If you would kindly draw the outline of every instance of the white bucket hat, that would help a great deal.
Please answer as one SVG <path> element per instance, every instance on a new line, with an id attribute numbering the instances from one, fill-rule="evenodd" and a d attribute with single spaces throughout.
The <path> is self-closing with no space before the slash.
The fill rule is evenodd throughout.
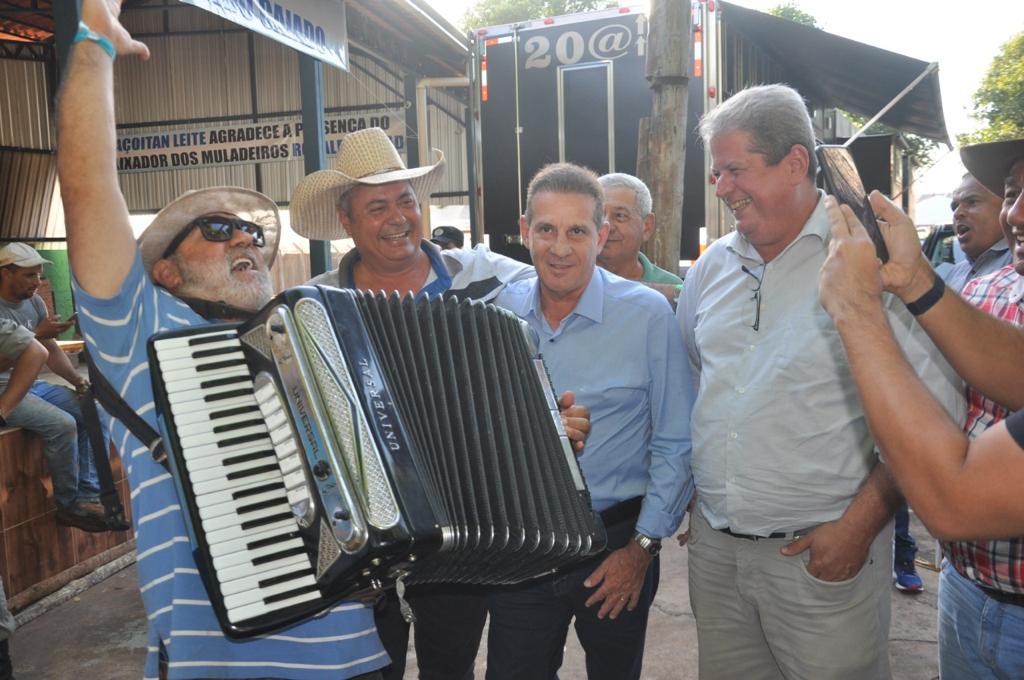
<path id="1" fill-rule="evenodd" d="M 280 232 L 280 219 L 277 205 L 268 197 L 261 193 L 244 188 L 222 186 L 186 192 L 164 207 L 140 236 L 138 242 L 145 271 L 150 275 L 153 266 L 162 256 L 169 244 L 189 223 L 201 216 L 218 213 L 229 214 L 262 227 L 265 239 L 263 250 L 266 267 L 270 267 L 276 255 Z"/>
<path id="2" fill-rule="evenodd" d="M 314 240 L 335 240 L 348 236 L 337 215 L 337 198 L 357 184 L 378 185 L 404 180 L 410 181 L 421 205 L 427 200 L 436 182 L 443 176 L 445 162 L 442 151 L 434 149 L 434 164 L 409 169 L 383 130 L 379 128 L 368 128 L 347 134 L 342 138 L 333 169 L 317 171 L 302 179 L 294 190 L 290 206 L 290 220 L 293 230 L 303 237 Z"/>

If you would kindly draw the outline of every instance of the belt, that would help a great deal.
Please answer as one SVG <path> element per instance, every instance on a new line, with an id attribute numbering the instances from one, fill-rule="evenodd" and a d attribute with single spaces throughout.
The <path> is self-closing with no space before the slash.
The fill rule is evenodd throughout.
<path id="1" fill-rule="evenodd" d="M 716 530 L 733 537 L 753 541 L 775 539 L 780 539 L 791 540 L 799 537 L 805 535 L 816 527 L 811 526 L 800 530 L 785 532 L 774 532 L 766 536 L 761 536 L 734 532 L 727 527 Z"/>
<path id="2" fill-rule="evenodd" d="M 643 497 L 635 497 L 616 504 L 599 513 L 603 524 L 607 527 L 613 526 L 628 520 L 636 520 L 640 513 Z"/>
<path id="3" fill-rule="evenodd" d="M 1001 591 L 987 587 L 975 583 L 976 586 L 988 597 L 1002 604 L 1024 607 L 1024 594 L 1012 593 Z"/>

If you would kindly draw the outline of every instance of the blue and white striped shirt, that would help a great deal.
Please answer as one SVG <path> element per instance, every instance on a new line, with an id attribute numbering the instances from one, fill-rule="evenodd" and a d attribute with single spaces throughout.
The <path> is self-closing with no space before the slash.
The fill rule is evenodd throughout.
<path id="1" fill-rule="evenodd" d="M 181 506 L 170 473 L 154 461 L 148 449 L 119 422 L 113 422 L 112 436 L 125 464 L 130 486 L 140 588 L 149 624 L 145 678 L 156 680 L 161 647 L 167 656 L 169 680 L 192 678 L 277 678 L 301 680 L 336 680 L 363 674 L 386 665 L 388 660 L 375 631 L 372 609 L 357 602 L 341 602 L 324 615 L 274 634 L 243 641 L 228 640 L 221 632 L 192 555 Z M 138 254 L 120 292 L 110 299 L 98 299 L 86 293 L 74 282 L 76 301 L 85 342 L 99 369 L 133 409 L 155 428 L 157 424 L 146 347 L 147 337 L 159 331 L 207 323 L 186 305 L 148 280 Z"/>

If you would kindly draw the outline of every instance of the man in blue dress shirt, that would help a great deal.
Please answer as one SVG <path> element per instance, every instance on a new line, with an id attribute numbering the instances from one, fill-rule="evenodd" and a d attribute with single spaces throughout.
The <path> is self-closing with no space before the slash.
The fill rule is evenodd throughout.
<path id="1" fill-rule="evenodd" d="M 648 611 L 657 587 L 660 540 L 677 530 L 693 491 L 689 465 L 690 448 L 689 417 L 693 396 L 681 335 L 666 299 L 650 289 L 596 267 L 596 258 L 608 235 L 601 187 L 592 171 L 569 164 L 555 164 L 542 169 L 529 185 L 526 215 L 519 220 L 523 240 L 529 248 L 538 277 L 509 284 L 495 302 L 523 318 L 536 331 L 555 391 L 572 390 L 591 410 L 592 429 L 580 461 L 590 491 L 594 510 L 600 513 L 608 531 L 609 551 L 590 563 L 524 584 L 497 589 L 489 597 L 488 680 L 549 680 L 557 676 L 569 624 L 574 616 L 576 632 L 586 653 L 588 678 L 623 680 L 640 677 Z"/>

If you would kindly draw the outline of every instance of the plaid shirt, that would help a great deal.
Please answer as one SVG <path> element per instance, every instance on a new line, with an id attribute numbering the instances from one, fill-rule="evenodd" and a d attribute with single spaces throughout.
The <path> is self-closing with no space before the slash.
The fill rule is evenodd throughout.
<path id="1" fill-rule="evenodd" d="M 1011 593 L 1024 594 L 1024 536 L 1006 540 L 984 541 L 957 541 L 943 544 L 944 553 L 956 570 L 966 578 L 984 587 Z M 980 309 L 1017 326 L 1024 327 L 1024 279 L 1009 265 L 991 274 L 971 280 L 961 292 L 966 300 Z M 965 433 L 972 439 L 1011 413 L 1007 408 L 988 399 L 975 389 L 967 387 L 968 411 L 964 427 Z"/>

